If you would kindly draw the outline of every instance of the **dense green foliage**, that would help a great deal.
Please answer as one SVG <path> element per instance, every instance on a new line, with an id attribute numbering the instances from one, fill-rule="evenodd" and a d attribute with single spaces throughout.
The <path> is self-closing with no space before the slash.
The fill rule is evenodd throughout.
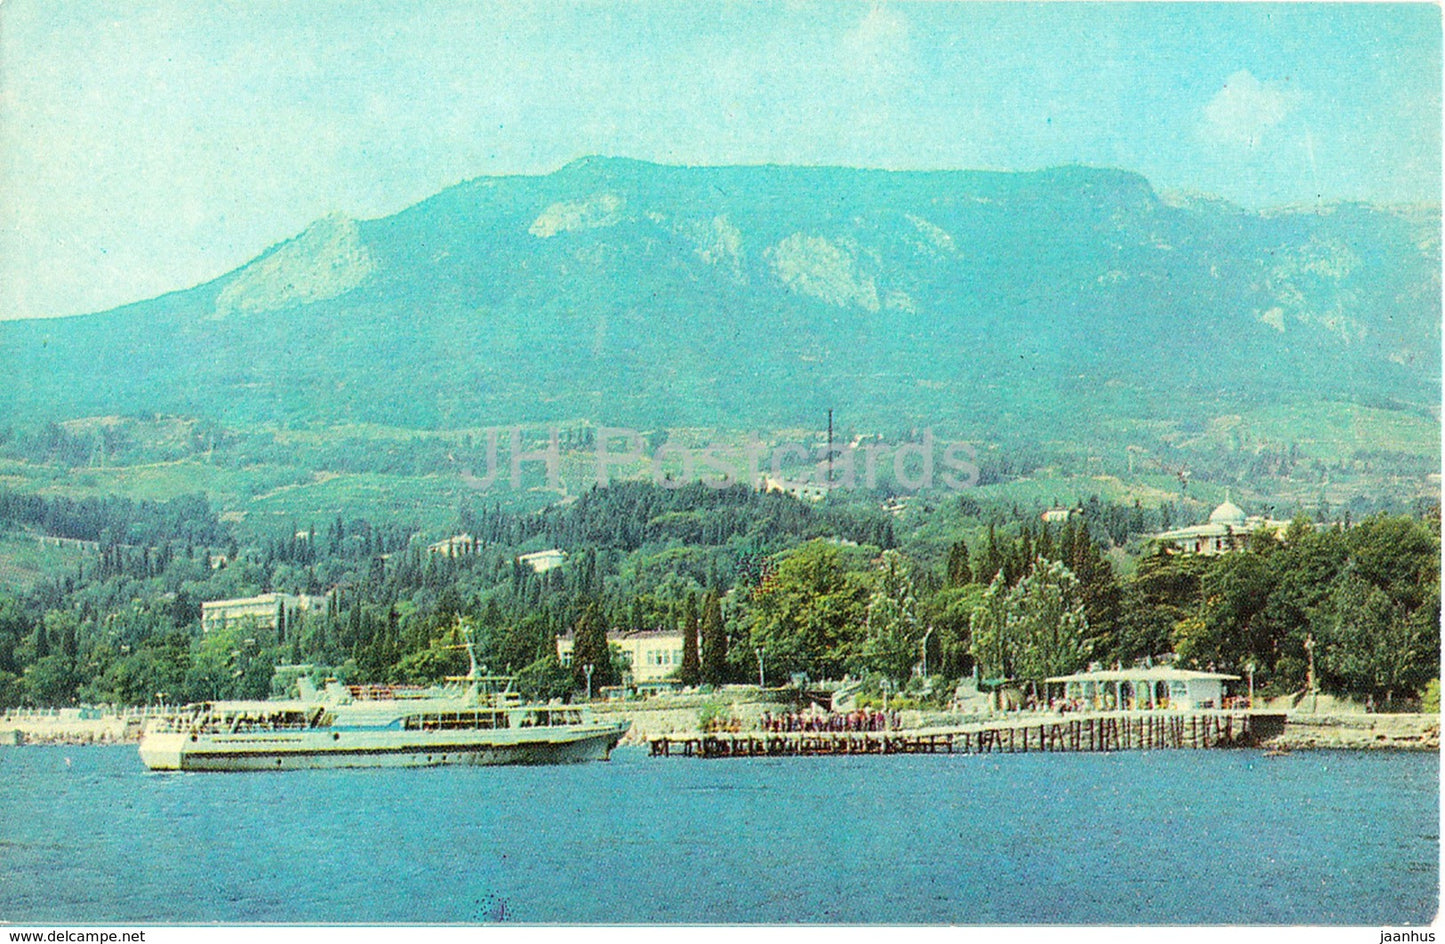
<path id="1" fill-rule="evenodd" d="M 1003 572 L 998 573 L 975 611 L 971 627 L 973 652 L 985 677 L 997 679 L 1019 678 L 1037 680 L 1077 671 L 1088 663 L 1093 647 L 1077 579 L 1062 563 L 1039 558 L 1024 577 L 1011 588 L 1005 583 Z"/>
<path id="2" fill-rule="evenodd" d="M 112 540 L 76 551 L 78 563 L 0 601 L 0 704 L 136 703 L 267 696 L 278 664 L 307 664 L 354 682 L 428 683 L 466 670 L 460 627 L 468 626 L 487 669 L 514 673 L 529 696 L 560 697 L 586 690 L 585 665 L 593 665 L 592 690 L 618 683 L 625 670 L 607 644 L 607 631 L 683 628 L 695 635 L 682 680 L 710 685 L 757 680 L 760 660 L 767 684 L 855 675 L 906 683 L 927 665 L 931 677 L 956 678 L 978 670 L 983 677 L 1037 679 L 1097 663 L 1127 663 L 1175 652 L 1184 664 L 1253 675 L 1268 693 L 1300 691 L 1307 685 L 1311 659 L 1321 688 L 1387 699 L 1412 696 L 1438 675 L 1439 519 L 1384 516 L 1319 529 L 1298 519 L 1283 539 L 1252 539 L 1246 549 L 1211 559 L 1151 550 L 1130 574 L 1118 572 L 1107 522 L 1134 514 L 1130 509 L 1092 501 L 1062 525 L 1044 525 L 1034 512 L 963 498 L 893 517 L 871 503 L 833 498 L 815 506 L 778 494 L 629 483 L 591 491 L 569 505 L 521 515 L 486 506 L 461 508 L 458 522 L 476 538 L 475 553 L 435 554 L 404 524 L 338 520 L 303 529 L 290 522 L 269 539 L 239 544 L 227 525 L 188 500 L 216 543 L 195 543 L 185 529 L 166 531 L 169 508 L 98 504 L 90 511 L 156 538 L 154 544 L 124 545 Z M 271 590 L 327 595 L 325 604 L 268 626 L 242 624 L 202 633 L 199 603 Z M 561 568 L 537 574 L 517 556 L 544 547 L 562 547 L 569 555 Z M 554 639 L 570 632 L 574 647 L 570 671 L 558 663 Z"/>
<path id="3" fill-rule="evenodd" d="M 46 535 L 92 542 L 157 546 L 179 541 L 206 544 L 221 544 L 230 536 L 221 528 L 217 515 L 204 495 L 189 495 L 166 501 L 133 501 L 116 497 L 73 499 L 64 496 L 48 497 L 0 489 L 0 529 L 29 526 Z"/>

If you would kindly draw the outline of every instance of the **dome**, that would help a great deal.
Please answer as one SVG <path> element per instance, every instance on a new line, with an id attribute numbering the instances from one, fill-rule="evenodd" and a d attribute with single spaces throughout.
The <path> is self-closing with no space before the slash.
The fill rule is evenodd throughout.
<path id="1" fill-rule="evenodd" d="M 1228 500 L 1218 506 L 1211 514 L 1209 518 L 1209 524 L 1225 525 L 1235 527 L 1243 527 L 1246 523 L 1246 516 L 1242 509 Z"/>

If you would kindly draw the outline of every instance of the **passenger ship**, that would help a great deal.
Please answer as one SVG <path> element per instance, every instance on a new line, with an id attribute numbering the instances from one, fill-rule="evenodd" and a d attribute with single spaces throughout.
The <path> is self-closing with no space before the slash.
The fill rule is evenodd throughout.
<path id="1" fill-rule="evenodd" d="M 443 765 L 551 764 L 607 759 L 631 723 L 594 720 L 588 708 L 556 704 L 523 704 L 505 677 L 481 677 L 474 671 L 442 690 L 408 691 L 381 686 L 344 686 L 332 679 L 319 691 L 306 677 L 298 680 L 300 698 L 288 701 L 217 701 L 190 706 L 177 715 L 153 720 L 143 733 L 139 748 L 141 760 L 152 770 L 225 771 L 365 767 L 419 767 Z"/>

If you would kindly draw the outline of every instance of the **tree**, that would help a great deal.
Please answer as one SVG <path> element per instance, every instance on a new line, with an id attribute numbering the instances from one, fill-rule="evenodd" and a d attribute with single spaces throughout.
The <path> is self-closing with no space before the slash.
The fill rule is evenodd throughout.
<path id="1" fill-rule="evenodd" d="M 1096 641 L 1090 637 L 1078 580 L 1063 564 L 1036 559 L 1030 570 L 1016 586 L 1008 588 L 1001 573 L 981 598 L 972 621 L 973 653 L 985 677 L 998 679 L 1015 678 L 1041 681 L 1048 677 L 1077 671 L 1087 663 Z"/>
<path id="2" fill-rule="evenodd" d="M 681 623 L 683 639 L 682 663 L 679 672 L 679 678 L 684 686 L 696 686 L 701 681 L 701 669 L 699 647 L 699 621 L 696 594 L 688 593 Z"/>
<path id="3" fill-rule="evenodd" d="M 1322 605 L 1345 569 L 1348 553 L 1343 533 L 1336 531 L 1317 532 L 1303 519 L 1296 519 L 1289 527 L 1283 545 L 1263 547 L 1270 586 L 1268 598 L 1259 613 L 1260 637 L 1268 640 L 1268 651 L 1259 653 L 1255 660 L 1256 670 L 1263 670 L 1264 687 L 1275 692 L 1296 691 L 1305 687 L 1309 660 L 1306 641 L 1311 632 L 1311 614 Z M 1252 544 L 1249 554 L 1259 554 Z"/>
<path id="4" fill-rule="evenodd" d="M 1014 663 L 1017 655 L 1008 631 L 1008 598 L 1010 589 L 1000 570 L 994 577 L 973 611 L 970 624 L 971 654 L 984 679 L 999 680 L 1011 678 Z"/>
<path id="5" fill-rule="evenodd" d="M 50 644 L 50 640 L 45 623 L 43 621 L 35 626 L 35 636 L 34 653 L 37 660 L 42 659 L 50 655 L 51 649 Z"/>
<path id="6" fill-rule="evenodd" d="M 703 602 L 701 621 L 701 659 L 700 674 L 702 682 L 713 685 L 721 684 L 725 680 L 727 661 L 727 639 L 722 617 L 719 594 L 714 590 L 709 590 Z"/>
<path id="7" fill-rule="evenodd" d="M 1351 572 L 1338 582 L 1325 605 L 1318 610 L 1312 623 L 1319 642 L 1318 662 L 1324 681 L 1349 691 L 1370 693 L 1391 700 L 1397 692 L 1417 690 L 1438 673 L 1438 587 L 1434 588 L 1435 603 L 1412 612 L 1364 578 Z"/>
<path id="8" fill-rule="evenodd" d="M 31 706 L 56 707 L 71 704 L 74 700 L 77 687 L 81 681 L 73 669 L 71 661 L 62 655 L 54 654 L 39 659 L 25 670 L 21 680 L 26 700 Z"/>
<path id="9" fill-rule="evenodd" d="M 869 598 L 866 611 L 865 634 L 858 656 L 858 666 L 865 671 L 879 672 L 899 682 L 905 682 L 919 660 L 922 631 L 912 579 L 906 559 L 898 551 L 884 551 L 878 574 L 877 587 Z"/>
<path id="10" fill-rule="evenodd" d="M 1064 528 L 1070 543 L 1061 543 L 1061 561 L 1078 580 L 1080 597 L 1092 631 L 1104 640 L 1111 640 L 1117 632 L 1120 602 L 1120 589 L 1111 564 L 1091 536 L 1088 521 L 1082 521 L 1076 529 Z"/>
<path id="11" fill-rule="evenodd" d="M 554 653 L 550 653 L 520 670 L 516 676 L 517 689 L 523 698 L 529 701 L 544 702 L 564 697 L 572 690 L 572 676 L 559 662 Z"/>
<path id="12" fill-rule="evenodd" d="M 157 693 L 164 692 L 176 700 L 186 700 L 183 680 L 191 660 L 189 639 L 183 632 L 167 632 L 151 636 L 132 652 L 109 661 L 98 676 L 79 692 L 83 700 L 133 705 L 152 703 Z"/>
<path id="13" fill-rule="evenodd" d="M 618 680 L 613 664 L 605 627 L 598 604 L 592 598 L 586 598 L 581 605 L 574 632 L 574 643 L 572 657 L 572 672 L 574 689 L 585 690 L 589 685 L 586 666 L 591 665 L 590 689 L 594 695 L 603 687 L 617 684 Z"/>
<path id="14" fill-rule="evenodd" d="M 745 619 L 749 648 L 763 651 L 768 672 L 777 676 L 805 671 L 817 678 L 840 678 L 846 671 L 858 642 L 859 628 L 864 625 L 868 585 L 843 569 L 838 547 L 819 539 L 800 546 L 779 559 L 775 574 L 761 586 Z"/>
<path id="15" fill-rule="evenodd" d="M 967 545 L 964 541 L 960 540 L 953 543 L 949 549 L 946 567 L 946 582 L 948 587 L 960 587 L 973 581 L 972 573 Z"/>
<path id="16" fill-rule="evenodd" d="M 934 627 L 935 633 L 929 640 L 929 671 L 947 678 L 958 678 L 970 673 L 975 665 L 971 649 L 971 618 L 987 589 L 980 585 L 971 583 L 961 587 L 941 589 L 923 604 L 922 613 L 926 625 Z"/>
<path id="17" fill-rule="evenodd" d="M 1155 553 L 1140 560 L 1134 576 L 1123 588 L 1118 631 L 1106 655 L 1107 662 L 1129 665 L 1140 659 L 1172 652 L 1174 644 L 1174 627 L 1181 620 L 1197 612 L 1202 601 L 1200 589 L 1201 576 L 1208 562 L 1200 556 L 1175 554 L 1160 549 Z"/>
<path id="18" fill-rule="evenodd" d="M 399 659 L 386 674 L 392 681 L 402 684 L 435 684 L 448 675 L 457 674 L 457 652 L 436 648 L 427 648 L 407 655 Z"/>
<path id="19" fill-rule="evenodd" d="M 1035 548 L 1035 552 L 1037 556 L 1047 560 L 1057 559 L 1057 553 L 1055 548 L 1051 529 L 1048 523 L 1044 522 L 1041 527 L 1039 537 Z"/>
<path id="20" fill-rule="evenodd" d="M 1363 578 L 1412 610 L 1425 601 L 1430 586 L 1438 587 L 1440 543 L 1437 518 L 1433 529 L 1426 523 L 1403 517 L 1389 517 L 1381 515 L 1366 519 L 1346 533 L 1355 571 Z"/>
<path id="21" fill-rule="evenodd" d="M 1016 669 L 1020 677 L 1036 680 L 1077 671 L 1086 665 L 1093 648 L 1080 583 L 1062 563 L 1036 559 L 1033 567 L 1014 589 L 1010 601 L 1010 631 L 1021 640 L 1021 655 Z"/>
<path id="22" fill-rule="evenodd" d="M 1269 569 L 1263 557 L 1244 551 L 1225 555 L 1211 564 L 1201 577 L 1202 607 L 1194 621 L 1176 626 L 1174 650 L 1185 665 L 1227 671 L 1243 671 L 1246 663 L 1253 661 L 1257 665 L 1272 665 L 1273 642 L 1269 621 L 1262 616 L 1273 586 Z"/>
<path id="23" fill-rule="evenodd" d="M 1005 566 L 1005 559 L 999 548 L 995 525 L 990 522 L 985 552 L 975 570 L 975 581 L 981 583 L 991 583 L 998 574 Z"/>

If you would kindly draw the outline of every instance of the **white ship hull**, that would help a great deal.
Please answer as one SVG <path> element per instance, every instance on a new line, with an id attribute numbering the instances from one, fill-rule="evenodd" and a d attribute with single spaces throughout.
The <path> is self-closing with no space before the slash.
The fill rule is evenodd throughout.
<path id="1" fill-rule="evenodd" d="M 627 729 L 627 723 L 591 723 L 585 725 L 498 730 L 413 731 L 355 731 L 320 728 L 303 731 L 244 734 L 190 734 L 182 732 L 147 732 L 140 743 L 140 757 L 150 770 L 237 771 L 383 767 L 423 767 L 445 765 L 551 764 L 606 760 Z"/>

